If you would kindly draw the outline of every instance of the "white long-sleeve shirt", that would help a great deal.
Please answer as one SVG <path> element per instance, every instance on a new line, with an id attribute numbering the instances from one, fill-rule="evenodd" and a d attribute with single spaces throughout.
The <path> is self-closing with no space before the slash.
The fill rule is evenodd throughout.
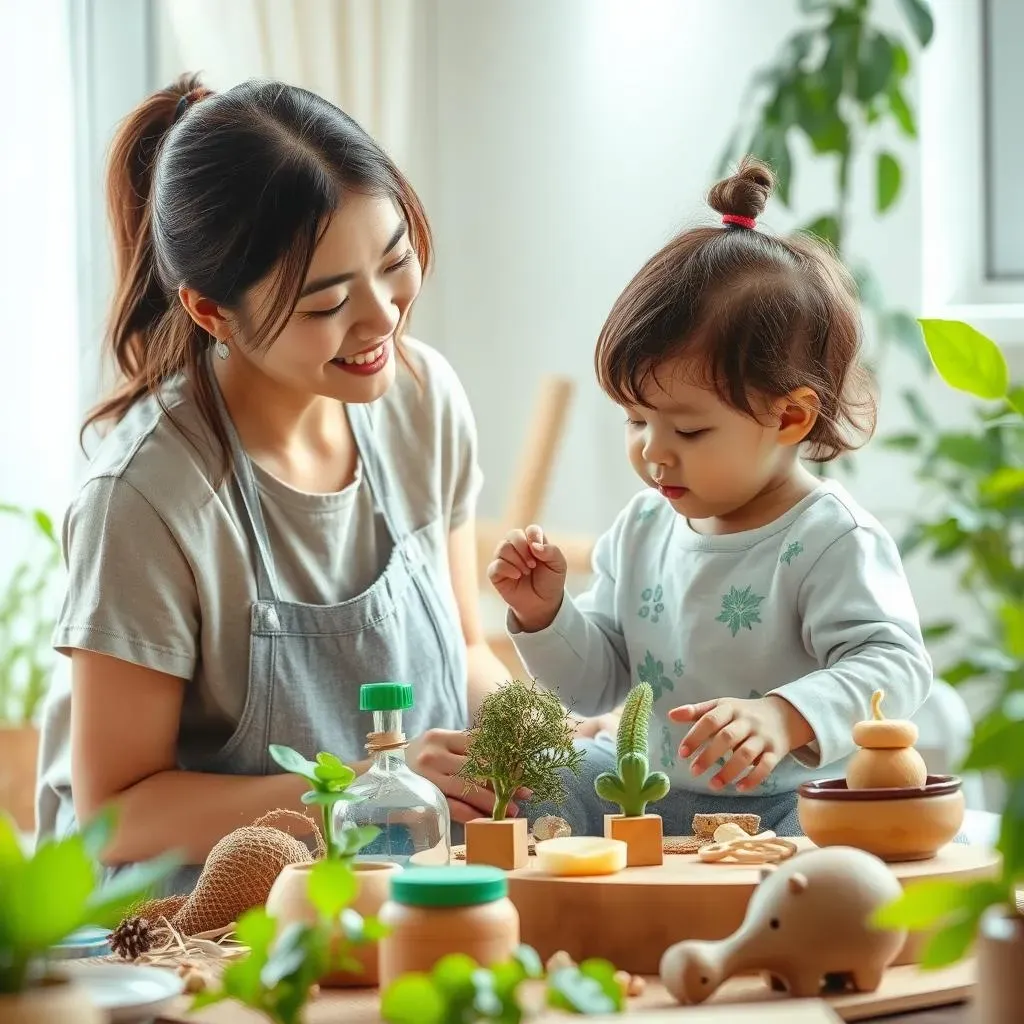
<path id="1" fill-rule="evenodd" d="M 696 778 L 677 751 L 689 726 L 668 721 L 669 708 L 719 697 L 784 696 L 806 719 L 816 735 L 813 743 L 787 756 L 757 792 L 767 794 L 792 790 L 808 779 L 842 776 L 853 749 L 852 727 L 870 716 L 870 697 L 875 690 L 885 690 L 884 713 L 887 718 L 910 718 L 928 697 L 933 669 L 922 639 L 919 619 L 896 545 L 885 529 L 836 482 L 827 481 L 773 523 L 750 531 L 718 536 L 699 535 L 661 496 L 648 490 L 634 497 L 595 547 L 593 585 L 575 600 L 567 593 L 552 625 L 536 633 L 523 633 L 511 611 L 507 629 L 529 674 L 558 693 L 566 705 L 582 715 L 603 714 L 618 705 L 636 682 L 649 682 L 655 697 L 649 735 L 651 766 L 668 773 L 674 786 L 708 793 L 713 768 Z"/>

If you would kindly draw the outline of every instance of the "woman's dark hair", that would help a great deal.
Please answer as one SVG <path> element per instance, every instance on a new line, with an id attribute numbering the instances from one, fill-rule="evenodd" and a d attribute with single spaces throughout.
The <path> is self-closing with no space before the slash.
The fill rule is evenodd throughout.
<path id="1" fill-rule="evenodd" d="M 858 361 L 863 336 L 854 282 L 830 248 L 808 234 L 780 237 L 733 222 L 721 227 L 698 227 L 680 233 L 643 266 L 616 301 L 600 334 L 594 359 L 601 388 L 620 404 L 643 406 L 642 392 L 663 362 L 680 357 L 696 361 L 699 382 L 714 389 L 724 402 L 754 417 L 753 396 L 781 397 L 805 386 L 818 396 L 819 416 L 806 440 L 808 458 L 824 463 L 856 448 L 874 433 L 876 413 L 870 378 Z M 775 187 L 772 172 L 762 163 L 747 157 L 734 175 L 714 185 L 707 200 L 713 209 L 726 217 L 757 220 Z"/>
<path id="2" fill-rule="evenodd" d="M 269 276 L 273 292 L 253 323 L 246 320 L 246 343 L 254 348 L 270 346 L 294 310 L 317 243 L 347 191 L 391 197 L 407 220 L 411 243 L 426 274 L 433 250 L 427 217 L 415 192 L 384 152 L 354 120 L 329 102 L 307 90 L 275 82 L 249 81 L 217 94 L 204 87 L 197 75 L 187 75 L 144 101 L 121 124 L 108 159 L 107 196 L 114 241 L 116 282 L 107 340 L 123 381 L 115 392 L 90 413 L 82 430 L 105 420 L 118 421 L 139 398 L 156 393 L 167 379 L 184 371 L 193 385 L 201 412 L 226 453 L 228 440 L 216 411 L 213 386 L 202 365 L 211 340 L 193 321 L 176 296 L 182 284 L 241 316 L 245 292 Z"/>

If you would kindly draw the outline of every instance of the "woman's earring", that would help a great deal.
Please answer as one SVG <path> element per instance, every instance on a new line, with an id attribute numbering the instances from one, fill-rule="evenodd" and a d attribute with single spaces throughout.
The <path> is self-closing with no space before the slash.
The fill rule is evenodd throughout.
<path id="1" fill-rule="evenodd" d="M 222 360 L 227 360 L 230 354 L 230 350 L 227 344 L 222 340 L 218 339 L 215 343 L 214 348 L 215 354 Z"/>

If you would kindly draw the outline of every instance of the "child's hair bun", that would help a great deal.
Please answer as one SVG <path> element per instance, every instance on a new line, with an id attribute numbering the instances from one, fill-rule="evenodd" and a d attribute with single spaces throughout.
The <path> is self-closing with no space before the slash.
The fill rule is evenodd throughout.
<path id="1" fill-rule="evenodd" d="M 775 178 L 769 167 L 756 159 L 748 156 L 743 159 L 735 173 L 714 185 L 708 196 L 708 205 L 721 214 L 756 219 L 761 215 L 774 189 Z"/>

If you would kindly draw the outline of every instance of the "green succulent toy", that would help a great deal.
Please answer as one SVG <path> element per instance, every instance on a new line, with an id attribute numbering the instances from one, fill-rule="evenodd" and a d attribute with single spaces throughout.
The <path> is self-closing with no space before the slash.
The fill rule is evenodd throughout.
<path id="1" fill-rule="evenodd" d="M 649 683 L 640 683 L 631 690 L 625 703 L 617 735 L 617 771 L 601 773 L 595 780 L 595 791 L 602 799 L 619 805 L 625 817 L 638 817 L 645 814 L 647 804 L 662 800 L 670 790 L 670 781 L 663 772 L 649 772 L 648 747 L 648 725 L 653 704 L 653 691 Z"/>

